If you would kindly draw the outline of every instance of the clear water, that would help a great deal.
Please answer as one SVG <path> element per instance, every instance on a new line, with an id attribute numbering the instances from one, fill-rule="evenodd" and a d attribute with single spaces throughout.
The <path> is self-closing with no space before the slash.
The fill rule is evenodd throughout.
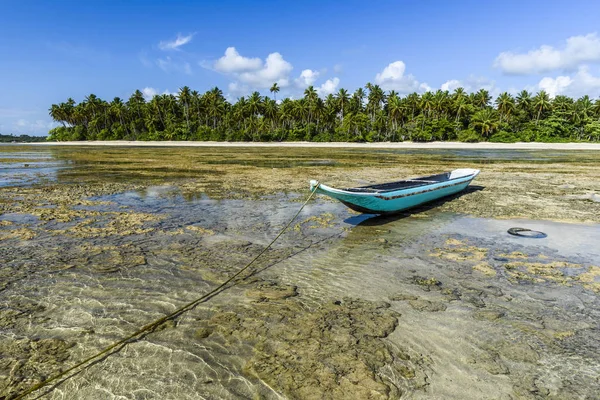
<path id="1" fill-rule="evenodd" d="M 521 220 L 493 220 L 435 211 L 385 218 L 353 214 L 340 204 L 319 197 L 304 209 L 297 223 L 259 263 L 256 278 L 297 286 L 298 296 L 289 301 L 299 302 L 303 313 L 314 313 L 322 304 L 351 296 L 375 302 L 384 301 L 401 315 L 397 329 L 383 341 L 405 356 L 402 363 L 415 371 L 415 378 L 392 378 L 406 398 L 594 398 L 600 391 L 600 329 L 600 302 L 598 294 L 584 285 L 600 278 L 584 274 L 600 264 L 600 227 L 596 224 L 574 224 Z M 162 218 L 143 223 L 146 233 L 77 236 L 79 220 L 66 223 L 45 221 L 29 214 L 3 214 L 0 220 L 13 223 L 0 231 L 24 226 L 38 234 L 33 240 L 8 239 L 0 249 L 0 281 L 1 339 L 12 351 L 25 340 L 59 338 L 72 345 L 64 362 L 51 355 L 45 362 L 71 365 L 209 290 L 244 265 L 274 237 L 299 207 L 302 194 L 280 194 L 256 200 L 212 199 L 204 193 L 184 196 L 176 187 L 161 185 L 89 199 L 104 202 L 75 208 L 108 213 L 148 213 Z M 245 398 L 281 398 L 281 393 L 262 380 L 247 374 L 246 369 L 256 350 L 252 338 L 214 334 L 199 340 L 198 329 L 218 312 L 233 312 L 260 326 L 269 319 L 255 317 L 260 304 L 247 297 L 248 286 L 241 282 L 179 318 L 175 324 L 152 334 L 57 386 L 47 397 L 57 399 L 104 398 L 230 399 Z M 568 263 L 572 266 L 558 269 L 560 276 L 506 267 L 511 263 Z M 71 179 L 73 175 L 61 175 L 66 170 L 83 172 L 91 165 L 70 163 L 62 159 L 44 179 Z M 547 232 L 545 239 L 515 238 L 505 231 L 514 225 Z M 91 227 L 107 227 L 115 214 L 101 214 Z M 37 160 L 60 153 L 43 148 L 30 157 Z M 13 163 L 6 163 L 4 179 L 20 169 Z M 15 181 L 10 185 L 39 183 L 39 179 Z M 473 268 L 485 263 L 487 274 Z M 522 280 L 510 274 L 520 270 Z M 447 156 L 464 157 L 459 151 Z"/>

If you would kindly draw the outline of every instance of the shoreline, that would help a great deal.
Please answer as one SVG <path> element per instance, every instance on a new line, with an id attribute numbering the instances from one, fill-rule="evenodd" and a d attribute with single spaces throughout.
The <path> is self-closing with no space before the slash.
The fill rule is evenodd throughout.
<path id="1" fill-rule="evenodd" d="M 453 142 L 389 142 L 367 143 L 335 142 L 227 142 L 197 141 L 77 141 L 73 142 L 51 142 L 19 143 L 15 145 L 50 146 L 104 146 L 127 147 L 254 147 L 259 148 L 263 147 L 274 148 L 337 148 L 378 149 L 457 149 L 508 150 L 600 150 L 600 143 L 549 143 L 533 142 L 499 143 L 483 142 L 475 143 Z"/>

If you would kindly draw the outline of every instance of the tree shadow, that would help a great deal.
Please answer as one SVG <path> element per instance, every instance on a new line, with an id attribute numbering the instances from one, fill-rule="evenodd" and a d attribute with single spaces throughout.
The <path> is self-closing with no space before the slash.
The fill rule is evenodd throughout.
<path id="1" fill-rule="evenodd" d="M 378 226 L 383 225 L 412 216 L 413 215 L 428 211 L 468 194 L 483 190 L 486 188 L 480 185 L 470 185 L 461 192 L 438 199 L 418 206 L 413 208 L 395 213 L 391 213 L 379 215 L 375 214 L 362 214 L 348 218 L 343 222 L 356 226 Z"/>

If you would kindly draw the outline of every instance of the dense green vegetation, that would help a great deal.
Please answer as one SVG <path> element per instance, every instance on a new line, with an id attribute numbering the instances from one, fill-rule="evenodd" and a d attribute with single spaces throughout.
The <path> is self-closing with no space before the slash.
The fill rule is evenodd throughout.
<path id="1" fill-rule="evenodd" d="M 46 141 L 47 137 L 45 136 L 42 137 L 38 136 L 20 135 L 18 136 L 10 134 L 11 135 L 6 135 L 0 134 L 0 143 L 14 143 L 12 142 L 22 143 L 41 142 Z"/>
<path id="2" fill-rule="evenodd" d="M 552 100 L 544 90 L 534 95 L 524 90 L 515 97 L 505 91 L 493 101 L 488 91 L 482 89 L 475 93 L 468 93 L 460 87 L 452 93 L 445 91 L 414 93 L 401 97 L 394 91 L 386 93 L 378 86 L 370 83 L 351 94 L 342 88 L 336 94 L 321 98 L 314 87 L 310 86 L 304 92 L 304 97 L 296 100 L 285 98 L 279 103 L 275 101 L 279 88 L 275 83 L 270 90 L 274 99 L 261 96 L 257 91 L 248 97 L 241 97 L 233 104 L 228 102 L 219 88 L 215 88 L 203 94 L 186 87 L 181 88 L 177 95 L 167 94 L 157 95 L 147 102 L 139 89 L 126 102 L 117 97 L 109 103 L 91 94 L 78 104 L 72 99 L 50 107 L 50 117 L 64 125 L 50 131 L 49 140 L 195 140 L 236 141 L 347 141 L 351 142 L 456 140 L 469 142 L 484 141 L 506 142 L 523 141 L 600 141 L 600 100 L 592 101 L 587 95 L 575 100 L 565 96 L 557 96 Z"/>

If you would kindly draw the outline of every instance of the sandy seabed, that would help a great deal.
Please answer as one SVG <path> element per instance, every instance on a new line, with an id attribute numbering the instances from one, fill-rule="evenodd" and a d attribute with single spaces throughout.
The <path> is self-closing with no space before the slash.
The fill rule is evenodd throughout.
<path id="1" fill-rule="evenodd" d="M 164 146 L 187 147 L 282 147 L 331 148 L 398 149 L 481 149 L 530 150 L 600 150 L 600 143 L 544 143 L 534 142 L 502 143 L 492 143 L 488 142 L 480 143 L 446 142 L 428 142 L 424 143 L 408 142 L 351 143 L 347 142 L 227 142 L 202 141 L 76 141 L 72 142 L 57 142 L 35 143 L 33 145 L 74 146 L 139 146 L 160 147 Z"/>
<path id="2" fill-rule="evenodd" d="M 600 391 L 600 333 L 597 322 L 600 311 L 600 199 L 600 154 L 593 151 L 502 151 L 474 150 L 430 151 L 375 150 L 373 146 L 309 143 L 305 147 L 276 144 L 167 142 L 174 147 L 127 148 L 119 142 L 105 142 L 113 147 L 85 147 L 78 141 L 72 146 L 0 146 L 0 213 L 0 398 L 12 398 L 40 381 L 75 364 L 222 283 L 262 251 L 308 197 L 308 179 L 354 186 L 466 167 L 482 169 L 476 181 L 460 195 L 391 219 L 363 218 L 321 195 L 312 200 L 298 220 L 256 264 L 250 275 L 210 300 L 53 388 L 46 398 L 64 400 L 126 397 L 176 399 L 300 398 L 305 399 L 595 399 Z M 513 239 L 505 230 L 517 225 L 547 232 L 546 239 Z M 207 146 L 198 148 L 176 147 L 179 143 Z M 158 146 L 165 142 L 131 143 Z"/>

